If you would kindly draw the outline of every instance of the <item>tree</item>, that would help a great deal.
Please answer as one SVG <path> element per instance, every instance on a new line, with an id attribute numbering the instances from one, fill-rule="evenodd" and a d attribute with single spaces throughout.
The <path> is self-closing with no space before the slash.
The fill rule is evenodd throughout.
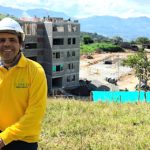
<path id="1" fill-rule="evenodd" d="M 141 87 L 141 83 L 145 84 L 144 85 L 144 89 L 143 89 L 145 92 L 145 101 L 146 99 L 146 93 L 148 89 L 148 82 L 150 79 L 150 61 L 148 60 L 147 53 L 142 50 L 139 51 L 139 52 L 133 55 L 128 56 L 126 60 L 125 58 L 122 63 L 123 65 L 128 66 L 134 69 L 135 70 L 135 74 L 137 77 L 139 81 L 139 92 L 140 94 Z"/>
<path id="2" fill-rule="evenodd" d="M 17 20 L 17 18 L 15 16 L 7 14 L 4 14 L 0 13 L 0 20 L 6 17 L 9 17 L 13 19 Z"/>
<path id="3" fill-rule="evenodd" d="M 112 39 L 112 43 L 116 45 L 120 45 L 123 41 L 123 39 L 122 38 L 118 36 L 114 36 Z"/>
<path id="4" fill-rule="evenodd" d="M 139 37 L 134 41 L 138 44 L 142 44 L 141 45 L 150 43 L 149 39 L 146 37 Z"/>
<path id="5" fill-rule="evenodd" d="M 94 42 L 90 36 L 86 35 L 83 37 L 83 40 L 84 44 L 89 44 Z"/>

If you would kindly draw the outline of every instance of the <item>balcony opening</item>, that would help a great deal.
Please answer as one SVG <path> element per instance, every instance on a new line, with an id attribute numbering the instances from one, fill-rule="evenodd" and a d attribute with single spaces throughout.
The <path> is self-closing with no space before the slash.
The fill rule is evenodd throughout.
<path id="1" fill-rule="evenodd" d="M 62 88 L 62 80 L 63 82 L 62 77 L 57 77 L 59 78 L 53 78 L 52 81 L 52 88 Z"/>

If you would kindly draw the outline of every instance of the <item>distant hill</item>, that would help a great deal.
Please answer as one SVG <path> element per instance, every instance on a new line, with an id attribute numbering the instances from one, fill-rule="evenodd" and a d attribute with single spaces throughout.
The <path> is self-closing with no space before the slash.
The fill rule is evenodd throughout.
<path id="1" fill-rule="evenodd" d="M 29 9 L 25 11 L 26 10 L 17 9 L 9 7 L 6 7 L 0 6 L 0 13 L 8 14 L 18 17 L 18 18 L 23 17 L 35 17 L 33 16 L 40 17 L 48 16 L 49 15 L 51 17 L 61 17 L 67 19 L 69 18 L 69 16 L 62 12 L 57 12 L 44 9 Z"/>
<path id="2" fill-rule="evenodd" d="M 95 32 L 101 35 L 107 36 L 110 37 L 115 36 L 119 36 L 125 39 L 130 40 L 134 39 L 140 36 L 142 36 L 150 38 L 150 18 L 144 17 L 131 18 L 125 19 L 117 17 L 109 16 L 95 16 L 87 18 L 78 20 L 81 24 L 81 31 L 90 32 Z"/>
<path id="3" fill-rule="evenodd" d="M 81 25 L 81 31 L 86 32 L 97 33 L 100 35 L 106 36 L 108 37 L 119 36 L 126 40 L 134 40 L 138 37 L 142 36 L 150 38 L 150 18 L 144 17 L 131 18 L 125 19 L 117 17 L 109 16 L 93 16 L 91 17 L 82 19 L 78 19 Z M 71 18 L 73 17 L 65 14 L 66 13 L 61 12 L 57 12 L 49 10 L 43 9 L 30 9 L 25 11 L 20 9 L 15 9 L 10 7 L 6 7 L 0 6 L 0 13 L 8 14 L 13 15 L 17 17 L 28 17 L 28 16 L 32 17 L 36 16 L 37 17 L 42 17 L 50 15 L 48 16 L 53 17 L 61 17 L 65 19 Z"/>

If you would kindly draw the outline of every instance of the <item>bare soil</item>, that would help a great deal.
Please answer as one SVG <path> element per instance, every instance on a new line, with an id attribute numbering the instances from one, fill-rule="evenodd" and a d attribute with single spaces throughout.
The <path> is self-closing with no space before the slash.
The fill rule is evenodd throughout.
<path id="1" fill-rule="evenodd" d="M 107 60 L 112 60 L 112 64 L 110 64 L 109 67 L 111 67 L 111 70 L 108 72 L 112 71 L 112 75 L 116 68 L 117 64 L 121 65 L 119 64 L 121 61 L 121 60 L 125 58 L 129 55 L 134 54 L 132 53 L 127 52 L 125 53 L 100 53 L 102 54 L 95 53 L 91 55 L 90 54 L 90 58 L 92 57 L 93 59 L 88 59 L 87 55 L 82 55 L 80 59 L 80 79 L 94 80 L 98 80 L 99 81 L 103 84 L 106 85 L 104 84 L 108 85 L 108 83 L 102 78 L 104 71 L 105 68 L 108 67 L 108 65 L 106 66 L 105 67 L 104 61 Z M 135 87 L 137 83 L 138 85 L 138 80 L 136 76 L 135 75 L 134 70 L 131 69 L 130 73 L 129 71 L 119 72 L 122 75 L 118 76 L 118 80 L 117 85 L 118 89 L 123 89 L 121 90 L 127 89 L 131 91 L 135 90 Z M 104 63 L 104 66 L 98 69 L 93 65 L 98 64 L 101 63 L 101 67 Z M 105 74 L 107 74 L 106 71 Z"/>

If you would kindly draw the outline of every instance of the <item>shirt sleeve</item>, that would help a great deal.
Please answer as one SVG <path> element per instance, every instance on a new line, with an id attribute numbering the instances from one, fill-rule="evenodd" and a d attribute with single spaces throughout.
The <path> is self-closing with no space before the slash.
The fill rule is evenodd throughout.
<path id="1" fill-rule="evenodd" d="M 41 122 L 44 115 L 45 110 L 46 106 L 47 96 L 47 83 L 45 74 L 43 68 L 38 68 L 38 69 L 34 75 L 33 73 L 34 78 L 32 78 L 31 85 L 29 89 L 29 93 L 28 106 L 26 110 L 24 115 L 14 124 L 7 128 L 2 132 L 0 134 L 0 138 L 2 138 L 5 144 L 7 144 L 15 140 L 21 140 L 25 138 L 26 136 L 30 137 L 37 137 L 40 133 Z"/>

